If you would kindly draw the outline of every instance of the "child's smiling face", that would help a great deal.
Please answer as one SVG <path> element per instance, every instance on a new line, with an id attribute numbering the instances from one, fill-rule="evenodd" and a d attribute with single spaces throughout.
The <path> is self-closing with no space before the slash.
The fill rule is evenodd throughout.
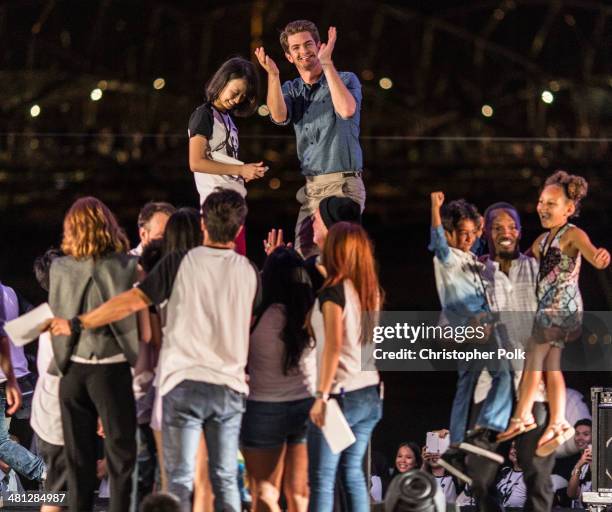
<path id="1" fill-rule="evenodd" d="M 569 217 L 575 213 L 575 206 L 574 202 L 568 199 L 562 187 L 555 185 L 548 185 L 541 192 L 537 205 L 537 211 L 541 221 L 542 227 L 546 229 L 550 229 L 561 226 L 566 223 Z"/>
<path id="2" fill-rule="evenodd" d="M 467 219 L 465 219 L 458 222 L 457 228 L 450 232 L 445 232 L 449 246 L 460 250 L 464 252 L 469 252 L 477 237 L 478 227 L 474 221 Z"/>

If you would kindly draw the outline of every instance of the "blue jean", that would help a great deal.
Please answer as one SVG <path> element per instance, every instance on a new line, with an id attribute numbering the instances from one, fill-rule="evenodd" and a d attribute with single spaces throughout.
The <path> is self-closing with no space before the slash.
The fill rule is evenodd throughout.
<path id="1" fill-rule="evenodd" d="M 492 384 L 480 411 L 476 424 L 481 427 L 500 432 L 506 429 L 511 414 L 513 402 L 513 376 L 507 365 L 500 361 L 496 370 L 488 369 L 492 379 Z M 470 406 L 472 402 L 475 386 L 481 373 L 485 369 L 487 361 L 476 360 L 459 371 L 456 393 L 453 401 L 450 422 L 450 444 L 457 444 L 463 441 L 468 424 Z"/>
<path id="2" fill-rule="evenodd" d="M 372 431 L 382 416 L 382 403 L 379 397 L 377 386 L 371 386 L 346 393 L 343 397 L 338 397 L 338 402 L 356 438 L 356 442 L 338 454 L 332 453 L 320 429 L 309 421 L 308 442 L 310 498 L 309 510 L 313 512 L 328 512 L 333 510 L 334 488 L 338 465 L 348 503 L 348 509 L 352 512 L 370 512 L 370 501 L 363 469 L 363 460 Z"/>
<path id="3" fill-rule="evenodd" d="M 272 449 L 282 447 L 285 443 L 289 445 L 305 443 L 307 439 L 307 430 L 309 413 L 314 400 L 309 398 L 290 401 L 276 402 L 268 402 L 247 400 L 245 413 L 243 417 L 241 436 L 241 443 L 244 448 L 251 448 Z"/>
<path id="4" fill-rule="evenodd" d="M 13 469 L 18 473 L 31 480 L 41 480 L 46 468 L 42 459 L 36 456 L 24 447 L 10 439 L 8 431 L 8 425 L 5 418 L 6 399 L 5 388 L 5 384 L 0 384 L 0 459 Z"/>
<path id="5" fill-rule="evenodd" d="M 196 455 L 201 432 L 204 430 L 209 456 L 209 473 L 215 497 L 215 511 L 240 512 L 241 504 L 238 486 L 238 447 L 241 422 L 245 406 L 245 396 L 225 386 L 189 380 L 184 380 L 163 397 L 163 436 L 164 460 L 169 481 L 169 491 L 177 496 L 181 503 L 181 512 L 191 512 L 191 499 Z"/>

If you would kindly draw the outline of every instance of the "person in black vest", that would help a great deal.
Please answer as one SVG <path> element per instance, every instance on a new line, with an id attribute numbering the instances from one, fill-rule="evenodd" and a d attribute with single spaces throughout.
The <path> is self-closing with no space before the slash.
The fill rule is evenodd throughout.
<path id="1" fill-rule="evenodd" d="M 59 390 L 68 477 L 69 509 L 81 512 L 93 510 L 95 490 L 98 484 L 96 476 L 96 433 L 99 416 L 105 433 L 105 450 L 110 482 L 110 496 L 109 512 L 126 512 L 130 506 L 131 480 L 136 454 L 136 414 L 130 367 L 136 361 L 139 341 L 135 314 L 99 329 L 84 331 L 74 322 L 71 335 L 53 335 L 54 368 L 50 371 L 61 374 Z M 137 259 L 126 254 L 130 243 L 108 207 L 95 197 L 85 197 L 76 201 L 65 215 L 62 248 L 66 256 L 53 260 L 50 273 L 49 303 L 54 313 L 70 318 L 96 307 L 118 293 L 130 289 L 137 280 Z"/>

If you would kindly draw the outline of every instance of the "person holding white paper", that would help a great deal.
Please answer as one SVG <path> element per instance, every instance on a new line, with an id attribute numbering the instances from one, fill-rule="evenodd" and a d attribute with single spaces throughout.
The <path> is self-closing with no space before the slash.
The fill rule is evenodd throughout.
<path id="1" fill-rule="evenodd" d="M 245 182 L 263 177 L 266 170 L 263 161 L 243 164 L 238 158 L 238 131 L 231 116 L 246 117 L 252 115 L 257 107 L 258 76 L 253 64 L 243 58 L 235 57 L 223 63 L 206 85 L 205 97 L 206 101 L 195 110 L 190 117 L 188 130 L 189 142 L 189 167 L 193 173 L 200 200 L 200 207 L 208 195 L 218 187 L 235 190 L 244 198 L 246 194 Z M 246 255 L 245 229 L 241 229 L 236 242 L 236 252 Z"/>
<path id="2" fill-rule="evenodd" d="M 332 511 L 334 487 L 338 465 L 347 497 L 349 510 L 353 512 L 365 512 L 370 510 L 369 498 L 363 468 L 363 459 L 371 433 L 382 415 L 382 403 L 378 393 L 379 376 L 373 364 L 372 344 L 367 335 L 370 331 L 374 313 L 380 309 L 383 293 L 379 285 L 371 242 L 362 226 L 346 222 L 339 222 L 330 228 L 323 250 L 323 262 L 328 274 L 312 310 L 311 325 L 316 340 L 319 359 L 319 377 L 315 401 L 310 412 L 308 440 L 310 501 L 309 510 L 319 512 Z M 321 429 L 326 423 L 327 400 L 331 397 L 337 401 L 356 439 L 353 443 L 338 453 L 333 452 Z M 362 356 L 366 365 L 367 371 L 362 370 Z"/>
<path id="3" fill-rule="evenodd" d="M 23 347 L 18 347 L 13 344 L 4 330 L 5 322 L 15 319 L 19 314 L 19 309 L 17 295 L 13 289 L 0 283 L 0 459 L 5 461 L 8 465 L 20 474 L 31 480 L 42 480 L 46 470 L 42 459 L 11 439 L 8 432 L 9 425 L 5 418 L 5 408 L 8 404 L 6 414 L 11 415 L 17 412 L 22 404 L 22 398 L 17 379 L 29 373 Z"/>

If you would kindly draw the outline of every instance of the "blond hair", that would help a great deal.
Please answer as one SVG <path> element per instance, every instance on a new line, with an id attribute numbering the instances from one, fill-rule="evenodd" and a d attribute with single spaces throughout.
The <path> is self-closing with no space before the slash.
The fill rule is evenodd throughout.
<path id="1" fill-rule="evenodd" d="M 61 247 L 64 253 L 78 259 L 84 259 L 88 257 L 96 258 L 109 253 L 120 252 L 126 252 L 129 248 L 129 242 L 123 230 L 118 224 L 114 215 L 104 203 L 95 197 L 85 197 L 77 200 L 69 209 L 64 219 L 63 237 Z"/>

